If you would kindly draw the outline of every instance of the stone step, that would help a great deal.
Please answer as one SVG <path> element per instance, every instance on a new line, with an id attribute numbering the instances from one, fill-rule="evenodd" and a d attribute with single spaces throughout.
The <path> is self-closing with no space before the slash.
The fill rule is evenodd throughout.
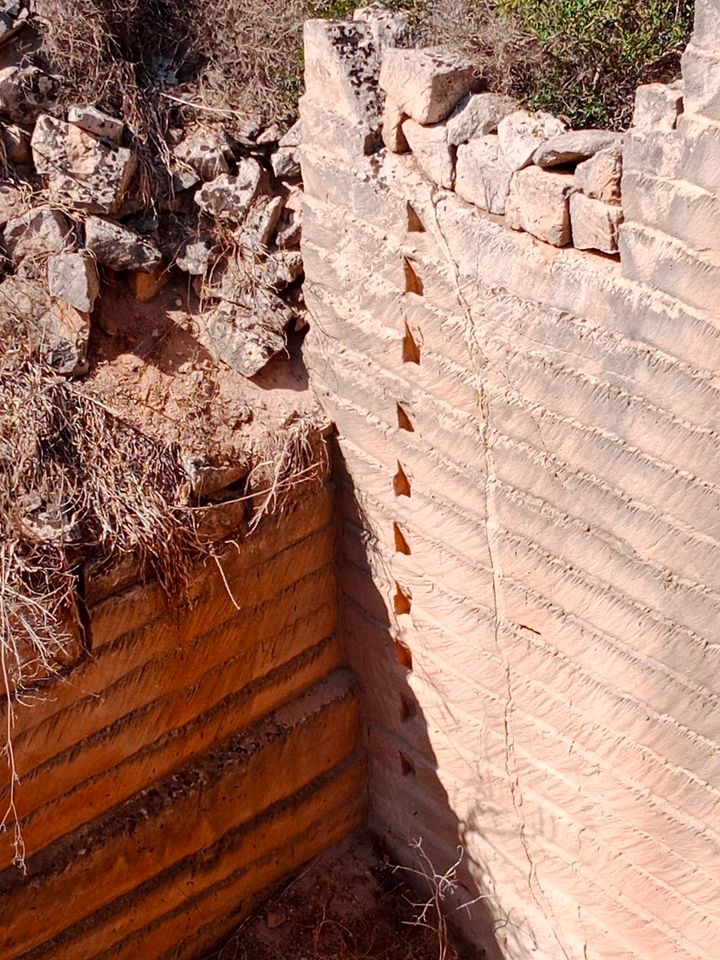
<path id="1" fill-rule="evenodd" d="M 698 252 L 720 250 L 720 196 L 686 181 L 653 176 L 634 171 L 626 171 L 622 180 L 623 209 L 627 220 L 634 221 L 664 232 L 686 243 Z"/>

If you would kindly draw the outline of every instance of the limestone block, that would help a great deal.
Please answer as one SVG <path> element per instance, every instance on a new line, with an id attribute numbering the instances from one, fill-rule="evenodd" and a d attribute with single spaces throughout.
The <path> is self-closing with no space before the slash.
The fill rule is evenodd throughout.
<path id="1" fill-rule="evenodd" d="M 204 213 L 221 220 L 238 223 L 243 221 L 256 197 L 263 191 L 266 176 L 260 164 L 252 158 L 245 158 L 238 163 L 238 172 L 235 177 L 224 173 L 202 186 L 195 196 L 195 202 Z"/>
<path id="2" fill-rule="evenodd" d="M 469 91 L 473 76 L 473 66 L 468 61 L 436 49 L 411 49 L 390 48 L 384 52 L 380 74 L 380 86 L 404 113 L 420 124 L 434 124 L 446 118 L 463 94 Z"/>
<path id="3" fill-rule="evenodd" d="M 94 106 L 71 106 L 68 111 L 68 122 L 72 123 L 89 133 L 102 139 L 109 140 L 117 144 L 121 143 L 124 130 L 124 123 Z"/>
<path id="4" fill-rule="evenodd" d="M 617 253 L 617 247 L 618 228 L 623 218 L 622 208 L 586 196 L 580 193 L 573 193 L 570 198 L 570 213 L 573 245 L 578 249 L 595 250 L 610 254 Z"/>
<path id="5" fill-rule="evenodd" d="M 454 157 L 452 148 L 447 143 L 445 126 L 441 124 L 430 126 L 423 126 L 409 118 L 402 123 L 402 132 L 420 168 L 427 178 L 437 185 L 451 190 L 454 182 Z"/>
<path id="6" fill-rule="evenodd" d="M 271 157 L 271 165 L 276 178 L 284 180 L 294 180 L 300 178 L 300 157 L 299 150 L 302 140 L 302 121 L 296 121 L 278 141 L 278 147 Z"/>
<path id="7" fill-rule="evenodd" d="M 697 114 L 682 114 L 678 121 L 677 133 L 681 144 L 680 169 L 684 178 L 712 192 L 720 193 L 720 122 L 709 119 Z"/>
<path id="8" fill-rule="evenodd" d="M 60 252 L 72 246 L 74 241 L 71 221 L 59 211 L 47 205 L 43 205 L 7 222 L 4 233 L 4 245 L 16 264 L 27 257 L 41 257 Z"/>
<path id="9" fill-rule="evenodd" d="M 517 101 L 510 97 L 492 93 L 477 93 L 468 95 L 460 102 L 447 120 L 447 139 L 450 144 L 457 146 L 479 137 L 496 132 L 499 122 L 505 117 L 517 110 Z"/>
<path id="10" fill-rule="evenodd" d="M 598 152 L 594 156 L 578 165 L 575 171 L 575 189 L 586 196 L 607 203 L 619 204 L 621 196 L 622 156 L 622 141 L 618 141 L 611 146 Z"/>
<path id="11" fill-rule="evenodd" d="M 85 225 L 85 244 L 87 249 L 92 252 L 98 262 L 115 271 L 137 270 L 150 272 L 158 265 L 162 259 L 160 251 L 153 241 L 127 226 L 95 216 L 87 217 Z"/>
<path id="12" fill-rule="evenodd" d="M 9 66 L 0 70 L 0 113 L 14 120 L 26 120 L 34 117 L 52 103 L 57 89 L 57 81 L 34 66 Z"/>
<path id="13" fill-rule="evenodd" d="M 303 274 L 303 259 L 300 251 L 277 251 L 271 255 L 263 266 L 263 280 L 269 286 L 278 290 L 288 286 L 298 279 Z"/>
<path id="14" fill-rule="evenodd" d="M 641 130 L 668 131 L 675 129 L 678 116 L 682 111 L 683 98 L 681 89 L 660 82 L 639 86 L 636 92 L 635 105 L 633 116 L 633 127 Z"/>
<path id="15" fill-rule="evenodd" d="M 720 119 L 720 58 L 717 51 L 700 48 L 690 43 L 682 56 L 683 90 L 684 111 L 697 112 L 716 120 Z"/>
<path id="16" fill-rule="evenodd" d="M 99 279 L 95 260 L 84 252 L 67 252 L 51 256 L 48 261 L 48 289 L 51 296 L 83 313 L 91 313 L 100 289 Z"/>
<path id="17" fill-rule="evenodd" d="M 244 226 L 256 238 L 260 245 L 266 246 L 271 242 L 281 216 L 287 204 L 286 198 L 282 196 L 260 196 L 255 202 L 246 218 Z"/>
<path id="18" fill-rule="evenodd" d="M 387 8 L 383 3 L 373 2 L 367 6 L 356 9 L 353 15 L 353 21 L 367 23 L 371 30 L 373 41 L 380 56 L 386 47 L 407 46 L 410 41 L 410 31 L 407 15 L 400 11 L 394 11 Z"/>
<path id="19" fill-rule="evenodd" d="M 347 162 L 374 152 L 379 142 L 379 128 L 381 121 L 379 115 L 371 127 L 368 121 L 358 121 L 330 110 L 326 104 L 305 96 L 300 98 L 299 110 L 303 125 L 303 144 L 298 149 L 301 167 L 303 166 L 303 158 L 308 151 L 322 152 L 328 156 L 340 158 Z"/>
<path id="20" fill-rule="evenodd" d="M 499 143 L 508 163 L 513 170 L 519 170 L 531 163 L 535 151 L 548 140 L 567 131 L 567 124 L 545 112 L 531 113 L 525 110 L 518 110 L 501 120 L 498 126 Z"/>
<path id="21" fill-rule="evenodd" d="M 204 182 L 211 181 L 223 174 L 230 174 L 229 162 L 233 157 L 230 141 L 224 131 L 199 131 L 188 136 L 172 149 L 173 155 L 180 165 L 191 168 Z"/>
<path id="22" fill-rule="evenodd" d="M 570 130 L 545 142 L 535 152 L 533 156 L 533 162 L 540 166 L 547 167 L 576 163 L 586 160 L 602 150 L 622 142 L 622 134 L 610 131 L 597 129 L 586 129 L 584 130 Z"/>
<path id="23" fill-rule="evenodd" d="M 571 230 L 568 198 L 573 184 L 573 174 L 553 172 L 534 166 L 516 172 L 512 179 L 510 193 L 506 206 L 507 224 L 514 229 L 523 230 L 544 241 L 558 247 L 568 244 L 571 239 Z"/>
<path id="24" fill-rule="evenodd" d="M 504 214 L 513 172 L 500 149 L 497 135 L 489 135 L 458 146 L 455 191 L 460 197 L 482 209 L 495 214 Z"/>
<path id="25" fill-rule="evenodd" d="M 683 143 L 678 131 L 640 131 L 632 129 L 626 134 L 623 145 L 622 164 L 625 171 L 630 170 L 641 171 L 664 177 L 672 178 L 679 175 L 683 151 Z"/>
<path id="26" fill-rule="evenodd" d="M 681 179 L 669 180 L 631 170 L 623 176 L 623 208 L 627 219 L 658 229 L 688 243 L 698 251 L 709 250 L 720 250 L 720 196 Z"/>
<path id="27" fill-rule="evenodd" d="M 378 56 L 373 37 L 373 25 L 361 21 L 346 23 L 316 19 L 304 22 L 305 98 L 316 103 L 326 113 L 330 111 L 348 121 L 363 131 L 365 138 L 370 138 L 379 126 L 380 106 L 377 90 Z"/>
<path id="28" fill-rule="evenodd" d="M 385 147 L 391 152 L 400 154 L 408 152 L 410 148 L 402 129 L 403 122 L 409 118 L 389 96 L 385 102 L 382 117 L 382 137 Z"/>
<path id="29" fill-rule="evenodd" d="M 43 114 L 37 120 L 31 142 L 35 166 L 38 173 L 47 177 L 51 197 L 62 200 L 89 212 L 111 214 L 117 212 L 136 168 L 136 159 L 131 150 L 100 141 L 79 127 Z"/>

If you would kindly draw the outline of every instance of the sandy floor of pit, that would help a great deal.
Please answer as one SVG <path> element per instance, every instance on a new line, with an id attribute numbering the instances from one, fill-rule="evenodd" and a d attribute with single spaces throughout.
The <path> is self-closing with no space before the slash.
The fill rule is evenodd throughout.
<path id="1" fill-rule="evenodd" d="M 446 953 L 442 954 L 435 931 L 417 924 L 419 909 L 414 904 L 419 898 L 408 886 L 402 872 L 389 863 L 370 836 L 360 833 L 315 859 L 235 931 L 222 946 L 197 960 L 440 960 L 472 960 L 457 946 L 448 945 Z"/>
<path id="2" fill-rule="evenodd" d="M 90 370 L 84 381 L 85 388 L 101 398 L 112 410 L 160 440 L 179 443 L 183 452 L 215 465 L 240 462 L 255 441 L 281 428 L 291 417 L 316 414 L 302 358 L 302 335 L 290 334 L 287 353 L 276 357 L 251 381 L 214 359 L 200 343 L 200 322 L 197 298 L 182 280 L 173 278 L 149 303 L 137 303 L 122 278 L 118 278 L 104 291 L 93 315 L 89 356 Z"/>

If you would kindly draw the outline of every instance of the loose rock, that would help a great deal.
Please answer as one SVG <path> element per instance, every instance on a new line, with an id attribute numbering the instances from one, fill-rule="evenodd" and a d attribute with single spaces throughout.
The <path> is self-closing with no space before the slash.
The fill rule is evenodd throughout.
<path id="1" fill-rule="evenodd" d="M 0 126 L 0 135 L 7 160 L 14 165 L 21 166 L 32 162 L 32 154 L 30 144 L 30 135 L 20 127 L 15 125 L 11 125 Z"/>
<path id="2" fill-rule="evenodd" d="M 445 119 L 462 96 L 470 90 L 474 72 L 472 64 L 462 58 L 434 49 L 414 49 L 388 48 L 384 52 L 380 74 L 380 86 L 401 110 L 419 124 L 433 124 Z"/>
<path id="3" fill-rule="evenodd" d="M 21 216 L 7 222 L 4 232 L 4 245 L 16 264 L 26 258 L 41 258 L 64 250 L 74 245 L 74 239 L 71 221 L 59 211 L 46 204 L 31 210 Z"/>
<path id="4" fill-rule="evenodd" d="M 191 168 L 203 182 L 211 181 L 223 174 L 230 174 L 230 169 L 229 161 L 233 160 L 232 148 L 229 139 L 225 133 L 221 131 L 209 132 L 201 131 L 190 135 L 174 148 L 173 155 L 179 163 Z"/>
<path id="5" fill-rule="evenodd" d="M 269 286 L 279 290 L 290 285 L 303 274 L 303 260 L 300 251 L 278 251 L 269 257 L 263 269 L 265 283 Z"/>
<path id="6" fill-rule="evenodd" d="M 568 128 L 562 121 L 544 112 L 530 113 L 525 110 L 518 110 L 501 120 L 498 125 L 498 133 L 500 145 L 508 163 L 513 170 L 519 170 L 531 163 L 535 151 L 548 140 L 565 132 Z"/>
<path id="7" fill-rule="evenodd" d="M 160 251 L 155 243 L 127 226 L 95 216 L 89 216 L 85 224 L 85 245 L 103 265 L 115 271 L 136 270 L 150 272 L 160 264 L 162 257 Z"/>
<path id="8" fill-rule="evenodd" d="M 575 189 L 588 197 L 612 204 L 619 205 L 621 198 L 621 181 L 623 165 L 623 156 L 622 143 L 618 143 L 597 153 L 590 159 L 578 165 L 575 171 Z"/>
<path id="9" fill-rule="evenodd" d="M 623 213 L 620 207 L 605 203 L 600 200 L 590 198 L 579 193 L 574 193 L 570 199 L 570 210 L 573 244 L 579 249 L 596 250 L 610 254 L 618 252 L 618 229 L 623 220 Z"/>
<path id="10" fill-rule="evenodd" d="M 500 149 L 498 136 L 489 135 L 469 142 L 458 147 L 457 156 L 455 191 L 460 197 L 484 210 L 496 214 L 504 214 L 513 172 Z"/>
<path id="11" fill-rule="evenodd" d="M 0 112 L 14 120 L 27 120 L 32 119 L 49 106 L 54 100 L 57 87 L 57 82 L 35 66 L 10 66 L 0 70 Z"/>
<path id="12" fill-rule="evenodd" d="M 482 137 L 495 132 L 500 121 L 505 117 L 517 110 L 517 102 L 510 97 L 492 93 L 470 94 L 461 100 L 447 121 L 447 138 L 449 144 L 457 146 L 478 137 Z"/>
<path id="13" fill-rule="evenodd" d="M 454 152 L 447 142 L 445 125 L 441 124 L 433 126 L 423 126 L 412 119 L 408 119 L 402 123 L 402 132 L 420 168 L 427 178 L 440 187 L 452 189 L 455 178 L 455 161 Z"/>
<path id="14" fill-rule="evenodd" d="M 177 267 L 192 276 L 205 276 L 211 264 L 213 253 L 213 245 L 211 240 L 204 238 L 187 244 L 180 255 L 176 259 Z"/>
<path id="15" fill-rule="evenodd" d="M 274 355 L 284 349 L 286 342 L 281 312 L 260 319 L 251 311 L 224 302 L 205 316 L 206 346 L 215 357 L 246 377 L 252 377 L 260 371 Z"/>
<path id="16" fill-rule="evenodd" d="M 48 261 L 48 289 L 51 296 L 83 313 L 91 313 L 100 289 L 98 273 L 94 259 L 86 254 L 78 252 L 68 252 L 51 256 Z"/>
<path id="17" fill-rule="evenodd" d="M 402 123 L 409 118 L 389 96 L 385 102 L 382 117 L 382 137 L 385 147 L 393 153 L 400 154 L 408 152 L 410 148 L 402 130 Z"/>
<path id="18" fill-rule="evenodd" d="M 242 222 L 249 210 L 252 203 L 264 188 L 266 176 L 259 163 L 250 157 L 238 162 L 238 176 L 221 175 L 202 187 L 195 196 L 195 202 L 205 213 L 218 219 L 236 223 Z"/>
<path id="19" fill-rule="evenodd" d="M 129 149 L 111 145 L 97 139 L 79 127 L 43 114 L 36 123 L 31 142 L 36 171 L 47 177 L 51 196 L 90 212 L 111 214 L 118 211 L 136 167 L 136 159 Z"/>
<path id="20" fill-rule="evenodd" d="M 580 162 L 593 156 L 600 151 L 618 143 L 622 144 L 623 134 L 604 130 L 586 129 L 588 130 L 571 130 L 549 140 L 537 149 L 533 155 L 533 162 L 540 166 L 548 167 Z"/>
<path id="21" fill-rule="evenodd" d="M 254 237 L 261 246 L 266 247 L 270 244 L 286 203 L 285 197 L 280 196 L 260 196 L 255 202 L 246 218 L 244 226 Z"/>
<path id="22" fill-rule="evenodd" d="M 507 224 L 514 229 L 524 230 L 539 239 L 558 247 L 568 244 L 571 239 L 569 204 L 569 195 L 573 185 L 573 175 L 545 170 L 535 165 L 521 170 L 514 174 L 506 206 Z"/>
<path id="23" fill-rule="evenodd" d="M 28 210 L 31 204 L 31 199 L 29 193 L 13 183 L 2 183 L 0 186 L 0 226 L 4 226 L 8 221 L 22 217 Z"/>
<path id="24" fill-rule="evenodd" d="M 95 136 L 118 144 L 121 142 L 124 130 L 124 123 L 93 106 L 72 106 L 68 112 L 68 121 Z"/>

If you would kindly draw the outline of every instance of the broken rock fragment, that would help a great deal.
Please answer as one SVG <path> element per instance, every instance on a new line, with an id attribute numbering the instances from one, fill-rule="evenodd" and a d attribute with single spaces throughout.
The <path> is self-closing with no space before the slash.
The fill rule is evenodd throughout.
<path id="1" fill-rule="evenodd" d="M 62 251 L 74 245 L 72 224 L 64 214 L 48 205 L 42 205 L 31 210 L 21 216 L 8 221 L 4 231 L 4 246 L 16 264 L 26 258 L 40 258 Z"/>
<path id="2" fill-rule="evenodd" d="M 602 201 L 606 203 L 619 204 L 621 197 L 621 181 L 623 165 L 623 157 L 622 142 L 618 142 L 612 146 L 597 153 L 593 157 L 578 165 L 575 171 L 575 189 L 588 197 Z"/>
<path id="3" fill-rule="evenodd" d="M 14 165 L 26 165 L 32 161 L 32 154 L 30 146 L 30 135 L 22 128 L 13 124 L 0 125 L 0 136 L 7 160 Z"/>
<path id="4" fill-rule="evenodd" d="M 380 74 L 380 86 L 399 109 L 418 123 L 423 125 L 437 123 L 445 119 L 462 96 L 470 90 L 473 77 L 473 65 L 464 59 L 434 48 L 418 49 L 388 48 L 384 52 Z"/>
<path id="5" fill-rule="evenodd" d="M 161 254 L 156 244 L 129 227 L 97 216 L 89 216 L 85 224 L 85 244 L 87 249 L 92 252 L 98 262 L 115 271 L 136 270 L 150 272 L 161 262 Z"/>
<path id="6" fill-rule="evenodd" d="M 195 196 L 195 202 L 205 213 L 220 220 L 239 223 L 243 221 L 257 196 L 264 191 L 266 175 L 259 163 L 251 157 L 239 161 L 237 177 L 224 174 L 205 184 Z"/>
<path id="7" fill-rule="evenodd" d="M 76 125 L 67 123 L 45 114 L 38 118 L 31 141 L 34 161 L 37 172 L 46 177 L 52 198 L 65 201 L 76 207 L 90 212 L 112 214 L 118 211 L 135 170 L 136 160 L 132 151 L 99 140 Z"/>
<path id="8" fill-rule="evenodd" d="M 533 155 L 533 162 L 539 166 L 548 167 L 580 162 L 586 160 L 602 150 L 611 147 L 617 143 L 622 143 L 622 134 L 604 130 L 589 129 L 585 130 L 571 130 L 547 141 L 538 148 Z"/>
<path id="9" fill-rule="evenodd" d="M 94 106 L 72 106 L 68 112 L 68 121 L 96 137 L 107 140 L 117 144 L 121 142 L 124 130 L 124 123 Z"/>
<path id="10" fill-rule="evenodd" d="M 507 223 L 511 228 L 525 231 L 539 239 L 558 247 L 568 244 L 571 239 L 571 231 L 569 207 L 569 195 L 573 185 L 573 175 L 545 170 L 537 166 L 532 166 L 514 173 L 506 206 Z"/>
<path id="11" fill-rule="evenodd" d="M 202 181 L 211 181 L 223 174 L 230 174 L 230 168 L 229 162 L 233 159 L 231 144 L 226 134 L 221 131 L 201 131 L 188 136 L 174 148 L 173 153 L 176 159 L 180 164 L 191 168 Z"/>
<path id="12" fill-rule="evenodd" d="M 279 140 L 277 149 L 272 155 L 270 161 L 276 178 L 283 180 L 294 180 L 299 178 L 301 173 L 299 150 L 302 139 L 302 126 L 301 121 L 297 121 Z"/>
<path id="13" fill-rule="evenodd" d="M 57 88 L 57 82 L 35 66 L 10 66 L 0 70 L 0 113 L 20 121 L 34 118 L 40 112 L 48 108 L 54 99 Z"/>
<path id="14" fill-rule="evenodd" d="M 447 142 L 445 125 L 423 126 L 412 119 L 406 119 L 402 125 L 402 132 L 421 170 L 430 181 L 446 189 L 452 189 L 455 177 L 455 163 L 454 152 Z"/>
<path id="15" fill-rule="evenodd" d="M 27 213 L 31 202 L 31 198 L 26 191 L 14 184 L 8 182 L 0 184 L 0 227 L 5 225 L 9 221 L 20 217 Z"/>
<path id="16" fill-rule="evenodd" d="M 463 199 L 488 212 L 495 214 L 504 214 L 513 172 L 500 149 L 497 135 L 489 135 L 472 141 L 458 147 L 457 156 L 455 192 Z"/>
<path id="17" fill-rule="evenodd" d="M 258 318 L 253 311 L 228 303 L 222 303 L 205 316 L 205 341 L 208 349 L 215 357 L 246 377 L 252 377 L 260 371 L 272 357 L 285 348 L 286 343 L 283 318 L 280 311 L 274 316 L 270 314 Z"/>
<path id="18" fill-rule="evenodd" d="M 82 313 L 91 313 L 100 289 L 99 278 L 94 259 L 86 253 L 78 252 L 67 252 L 51 256 L 48 261 L 48 289 L 51 296 Z"/>
<path id="19" fill-rule="evenodd" d="M 614 255 L 618 250 L 618 229 L 623 220 L 623 212 L 619 206 L 605 203 L 600 200 L 591 198 L 579 193 L 574 193 L 570 198 L 570 212 L 573 244 L 577 249 L 595 250 Z"/>
<path id="20" fill-rule="evenodd" d="M 181 253 L 175 261 L 178 268 L 192 276 L 205 276 L 211 264 L 213 253 L 213 245 L 210 239 L 204 238 L 186 244 Z"/>
<path id="21" fill-rule="evenodd" d="M 566 124 L 549 114 L 543 112 L 531 113 L 525 110 L 517 110 L 501 120 L 498 125 L 498 133 L 500 145 L 508 163 L 513 170 L 519 170 L 531 163 L 535 151 L 548 140 L 564 133 L 567 129 Z"/>
<path id="22" fill-rule="evenodd" d="M 390 152 L 399 154 L 408 152 L 410 148 L 402 130 L 402 123 L 409 118 L 392 99 L 388 97 L 385 102 L 382 117 L 382 137 L 384 145 Z"/>
<path id="23" fill-rule="evenodd" d="M 457 146 L 478 137 L 482 137 L 495 132 L 500 120 L 517 110 L 517 103 L 512 97 L 491 93 L 477 93 L 468 95 L 462 99 L 446 122 L 448 143 Z"/>

